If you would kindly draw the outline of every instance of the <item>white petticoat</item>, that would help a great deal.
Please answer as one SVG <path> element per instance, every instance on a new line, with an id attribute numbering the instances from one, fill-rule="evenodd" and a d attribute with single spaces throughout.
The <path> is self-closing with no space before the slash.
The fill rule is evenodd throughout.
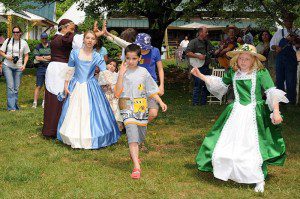
<path id="1" fill-rule="evenodd" d="M 89 101 L 88 97 L 87 84 L 85 83 L 79 84 L 81 83 L 77 82 L 75 87 L 72 93 L 71 93 L 69 105 L 65 118 L 59 130 L 62 139 L 65 144 L 71 145 L 72 148 L 79 148 L 90 149 L 92 146 L 92 135 L 90 125 L 90 112 Z"/>
<path id="2" fill-rule="evenodd" d="M 255 110 L 252 103 L 245 106 L 235 102 L 234 107 L 229 118 L 224 126 L 219 139 L 214 150 L 212 159 L 213 171 L 215 177 L 222 180 L 226 181 L 229 179 L 239 183 L 245 183 L 249 184 L 263 181 L 264 177 L 261 166 L 263 162 L 259 149 L 258 134 L 256 129 L 257 127 L 256 120 L 252 117 L 255 117 Z"/>

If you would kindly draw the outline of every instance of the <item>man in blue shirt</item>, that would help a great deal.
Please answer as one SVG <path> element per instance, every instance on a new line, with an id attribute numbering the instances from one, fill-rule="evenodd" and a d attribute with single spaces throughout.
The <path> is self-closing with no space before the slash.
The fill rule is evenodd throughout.
<path id="1" fill-rule="evenodd" d="M 35 58 L 34 62 L 37 67 L 36 80 L 36 87 L 34 93 L 34 99 L 33 106 L 31 107 L 36 108 L 37 106 L 38 97 L 42 86 L 44 85 L 45 79 L 45 75 L 47 67 L 51 59 L 51 53 L 50 44 L 48 41 L 48 34 L 44 32 L 44 33 L 41 34 L 41 43 L 37 45 L 34 51 L 34 54 Z M 42 107 L 44 107 L 44 101 L 43 99 Z"/>
<path id="2" fill-rule="evenodd" d="M 161 97 L 164 93 L 164 75 L 163 66 L 159 49 L 152 46 L 151 43 L 151 36 L 145 33 L 139 33 L 136 37 L 136 39 L 134 43 L 140 46 L 142 50 L 141 52 L 142 54 L 141 61 L 139 62 L 139 66 L 146 68 L 151 75 L 154 80 L 158 83 L 159 81 L 159 93 L 158 93 Z M 148 118 L 149 122 L 150 122 L 157 117 L 158 113 L 159 107 L 158 103 L 153 99 L 151 99 L 148 103 L 149 112 L 149 116 Z M 156 70 L 158 73 L 158 78 L 156 72 Z"/>

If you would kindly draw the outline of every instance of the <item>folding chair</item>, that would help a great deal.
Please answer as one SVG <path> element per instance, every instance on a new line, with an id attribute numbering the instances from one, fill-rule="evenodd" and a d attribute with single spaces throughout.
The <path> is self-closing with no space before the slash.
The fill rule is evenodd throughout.
<path id="1" fill-rule="evenodd" d="M 224 98 L 225 98 L 225 94 L 221 100 L 220 100 L 211 94 L 209 94 L 207 98 L 209 99 L 207 100 L 209 104 L 215 103 L 219 103 L 221 105 Z M 225 72 L 225 69 L 219 69 L 213 68 L 212 71 L 212 75 L 219 77 L 223 77 Z"/>

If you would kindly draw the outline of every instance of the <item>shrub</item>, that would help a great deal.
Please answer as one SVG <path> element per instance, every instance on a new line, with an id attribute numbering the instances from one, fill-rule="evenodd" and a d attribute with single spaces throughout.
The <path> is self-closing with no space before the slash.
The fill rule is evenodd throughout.
<path id="1" fill-rule="evenodd" d="M 27 39 L 27 42 L 31 52 L 29 54 L 29 59 L 27 65 L 28 68 L 32 68 L 33 66 L 34 56 L 33 52 L 35 48 L 40 42 L 39 40 L 33 40 L 29 39 L 28 41 Z"/>

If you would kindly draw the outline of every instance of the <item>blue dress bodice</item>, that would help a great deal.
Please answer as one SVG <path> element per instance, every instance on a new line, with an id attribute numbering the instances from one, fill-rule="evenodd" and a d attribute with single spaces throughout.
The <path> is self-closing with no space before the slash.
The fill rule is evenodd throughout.
<path id="1" fill-rule="evenodd" d="M 79 56 L 79 49 L 75 50 L 72 50 L 70 56 L 69 63 L 67 64 L 71 67 L 75 67 L 74 78 L 76 80 L 80 83 L 88 82 L 90 80 L 94 77 L 94 73 L 96 68 L 97 65 L 101 71 L 106 70 L 106 65 L 104 60 L 102 56 L 95 52 L 93 52 L 92 59 L 92 61 L 88 61 L 80 60 L 78 54 Z"/>

